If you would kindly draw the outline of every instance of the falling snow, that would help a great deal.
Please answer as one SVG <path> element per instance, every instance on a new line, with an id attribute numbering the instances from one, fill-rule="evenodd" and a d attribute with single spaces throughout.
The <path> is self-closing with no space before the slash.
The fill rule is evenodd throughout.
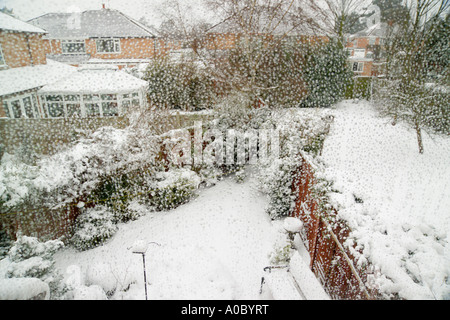
<path id="1" fill-rule="evenodd" d="M 349 298 L 355 278 L 368 299 L 450 299 L 450 209 L 449 2 L 445 0 L 299 0 L 253 1 L 203 0 L 135 1 L 124 6 L 123 1 L 0 0 L 0 300 L 54 299 L 59 300 L 323 300 Z M 300 201 L 305 194 L 317 202 L 318 214 L 333 237 L 327 246 L 308 237 L 316 230 L 300 211 L 310 204 Z M 352 271 L 342 278 L 331 277 L 344 261 Z M 317 256 L 328 250 L 342 255 L 330 262 Z M 333 234 L 334 222 L 346 227 L 340 235 Z M 313 170 L 308 177 L 304 164 Z"/>

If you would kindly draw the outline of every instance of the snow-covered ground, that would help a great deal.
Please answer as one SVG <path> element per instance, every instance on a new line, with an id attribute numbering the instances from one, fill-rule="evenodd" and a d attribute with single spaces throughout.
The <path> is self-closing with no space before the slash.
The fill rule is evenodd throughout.
<path id="1" fill-rule="evenodd" d="M 392 125 L 389 119 L 381 118 L 370 103 L 345 101 L 337 106 L 333 112 L 335 119 L 329 136 L 325 141 L 322 157 L 326 164 L 325 176 L 334 182 L 334 187 L 342 193 L 335 193 L 332 199 L 339 210 L 339 215 L 345 219 L 354 231 L 352 235 L 364 249 L 361 260 L 370 259 L 383 275 L 378 277 L 376 283 L 385 293 L 398 292 L 401 298 L 412 299 L 450 299 L 450 253 L 448 241 L 450 234 L 450 138 L 431 136 L 423 132 L 425 153 L 419 155 L 415 131 L 402 124 Z M 355 197 L 361 199 L 364 203 L 355 202 Z"/>
<path id="2" fill-rule="evenodd" d="M 450 138 L 423 134 L 425 153 L 419 155 L 415 131 L 402 124 L 392 125 L 390 120 L 381 117 L 370 103 L 345 101 L 326 111 L 326 115 L 333 114 L 334 120 L 329 135 L 325 140 L 321 159 L 324 165 L 318 173 L 335 182 L 333 188 L 340 192 L 331 193 L 331 202 L 353 231 L 346 245 L 363 250 L 358 262 L 369 260 L 377 269 L 372 284 L 388 295 L 392 293 L 406 299 L 450 299 L 450 247 L 448 241 L 450 234 Z M 300 298 L 282 273 L 266 280 L 279 290 L 271 296 L 259 294 L 264 267 L 272 264 L 271 257 L 287 243 L 282 221 L 271 221 L 265 209 L 268 204 L 268 198 L 260 192 L 255 177 L 250 177 L 243 183 L 237 183 L 230 177 L 218 182 L 215 186 L 197 191 L 199 196 L 174 210 L 163 212 L 154 212 L 136 203 L 135 210 L 142 210 L 145 214 L 136 221 L 120 224 L 118 232 L 102 246 L 83 252 L 67 247 L 55 255 L 56 265 L 72 291 L 74 299 L 106 298 L 106 293 L 113 299 L 145 299 L 142 256 L 131 251 L 138 240 L 150 244 L 146 256 L 148 299 L 221 299 Z M 298 279 L 306 279 L 299 286 L 308 292 L 318 292 L 317 297 L 326 297 L 317 281 L 304 267 L 308 265 L 307 254 L 301 250 L 291 260 L 292 274 L 299 272 Z M 309 109 L 293 111 L 309 114 L 322 111 Z M 3 259 L 0 263 L 0 278 L 2 273 Z M 286 111 L 285 115 L 288 119 L 292 114 Z"/>
<path id="3" fill-rule="evenodd" d="M 146 265 L 148 285 L 148 299 L 214 300 L 219 299 L 260 299 L 259 291 L 264 267 L 270 265 L 270 255 L 274 252 L 277 243 L 282 243 L 287 236 L 282 230 L 282 223 L 271 221 L 265 211 L 267 200 L 257 189 L 253 178 L 239 185 L 231 178 L 226 178 L 214 186 L 200 191 L 198 197 L 177 209 L 166 212 L 149 212 L 138 220 L 121 225 L 114 237 L 103 246 L 83 252 L 66 249 L 55 255 L 56 265 L 64 275 L 66 281 L 74 288 L 74 299 L 105 298 L 99 286 L 105 291 L 117 289 L 112 299 L 145 299 L 142 255 L 132 253 L 132 247 L 137 241 L 154 242 L 159 244 L 150 244 L 146 254 Z M 309 287 L 320 286 L 314 280 L 307 283 Z"/>

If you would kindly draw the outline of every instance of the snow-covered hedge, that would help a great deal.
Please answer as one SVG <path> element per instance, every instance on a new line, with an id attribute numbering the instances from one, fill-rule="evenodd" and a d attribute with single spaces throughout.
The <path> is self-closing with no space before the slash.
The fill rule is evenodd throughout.
<path id="1" fill-rule="evenodd" d="M 332 117 L 328 110 L 288 110 L 275 117 L 276 127 L 280 133 L 280 153 L 278 158 L 269 157 L 259 165 L 259 178 L 261 190 L 269 196 L 269 204 L 267 211 L 272 219 L 290 215 L 295 205 L 296 193 L 294 189 L 294 181 L 296 172 L 301 165 L 303 156 L 313 157 L 320 154 L 324 139 L 328 133 Z"/>
<path id="2" fill-rule="evenodd" d="M 128 209 L 129 204 L 133 199 L 138 198 L 158 211 L 173 208 L 187 201 L 193 194 L 198 185 L 198 176 L 193 172 L 179 170 L 163 161 L 164 141 L 171 138 L 152 135 L 150 131 L 137 128 L 116 129 L 111 127 L 102 127 L 88 138 L 82 139 L 66 149 L 54 155 L 38 159 L 36 165 L 28 165 L 21 162 L 15 156 L 4 155 L 1 163 L 0 180 L 0 212 L 10 214 L 2 216 L 5 226 L 12 223 L 6 218 L 19 219 L 24 223 L 36 219 L 48 219 L 38 210 L 43 207 L 53 210 L 62 210 L 69 207 L 91 207 L 100 205 L 105 206 L 112 215 L 113 223 L 124 222 L 138 218 L 137 212 Z M 14 214 L 22 211 L 21 215 Z"/>

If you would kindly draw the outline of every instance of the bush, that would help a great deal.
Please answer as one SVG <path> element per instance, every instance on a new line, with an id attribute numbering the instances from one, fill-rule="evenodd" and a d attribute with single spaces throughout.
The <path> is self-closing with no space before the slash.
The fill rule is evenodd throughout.
<path id="1" fill-rule="evenodd" d="M 349 69 L 347 65 L 347 60 L 348 54 L 335 40 L 330 40 L 330 42 L 319 47 L 312 47 L 308 48 L 309 52 L 306 55 L 306 59 L 304 69 L 304 78 L 308 91 L 308 96 L 304 103 L 305 107 L 328 107 L 345 97 L 346 91 L 351 82 L 353 74 Z"/>
<path id="2" fill-rule="evenodd" d="M 96 206 L 98 207 L 85 209 L 85 211 L 76 219 L 75 226 L 75 231 L 73 236 L 69 242 L 78 250 L 83 251 L 94 248 L 101 245 L 113 236 L 118 229 L 112 212 L 106 206 Z"/>
<path id="3" fill-rule="evenodd" d="M 51 298 L 56 299 L 61 298 L 66 290 L 65 286 L 62 281 L 62 277 L 54 266 L 55 263 L 53 257 L 56 252 L 65 245 L 60 240 L 53 240 L 45 242 L 41 242 L 36 238 L 32 237 L 22 236 L 17 240 L 9 251 L 8 256 L 11 262 L 7 270 L 7 278 L 37 278 L 43 281 L 49 285 L 51 296 Z"/>
<path id="4" fill-rule="evenodd" d="M 157 181 L 150 181 L 149 184 L 150 190 L 147 194 L 148 196 L 147 201 L 149 205 L 159 211 L 163 211 L 173 209 L 187 202 L 195 195 L 195 191 L 200 183 L 200 177 L 192 171 L 181 169 L 173 169 L 166 172 L 162 172 L 156 175 Z"/>
<path id="5" fill-rule="evenodd" d="M 297 163 L 293 163 L 287 158 L 275 162 L 274 164 L 270 166 L 270 170 L 266 171 L 266 176 L 264 177 L 265 185 L 264 187 L 269 197 L 269 203 L 266 211 L 272 219 L 289 216 L 294 208 L 296 196 L 293 191 L 293 175 L 298 164 Z"/>

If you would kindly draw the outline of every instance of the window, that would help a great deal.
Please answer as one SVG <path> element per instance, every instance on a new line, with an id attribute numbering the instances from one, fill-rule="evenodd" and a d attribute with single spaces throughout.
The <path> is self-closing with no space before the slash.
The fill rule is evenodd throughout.
<path id="1" fill-rule="evenodd" d="M 47 111 L 50 118 L 61 118 L 106 117 L 117 117 L 122 113 L 120 108 L 125 108 L 131 105 L 140 105 L 139 93 L 133 93 L 125 95 L 112 94 L 91 94 L 77 95 L 69 94 L 51 95 L 53 94 L 42 95 L 41 99 L 44 103 L 44 109 Z"/>
<path id="2" fill-rule="evenodd" d="M 362 62 L 354 62 L 353 65 L 353 71 L 356 72 L 362 72 L 364 67 L 364 63 Z"/>
<path id="3" fill-rule="evenodd" d="M 23 115 L 20 103 L 20 100 L 15 100 L 11 102 L 10 106 L 12 113 L 13 117 L 17 119 L 18 118 L 22 118 L 22 114 Z"/>
<path id="4" fill-rule="evenodd" d="M 82 116 L 80 100 L 80 95 L 47 95 L 42 97 L 44 107 L 47 111 L 50 118 L 67 118 L 80 117 Z"/>
<path id="5" fill-rule="evenodd" d="M 67 117 L 70 118 L 78 118 L 82 116 L 80 100 L 80 96 L 78 95 L 65 95 L 64 98 L 66 108 L 67 112 Z"/>
<path id="6" fill-rule="evenodd" d="M 119 114 L 117 99 L 117 95 L 113 94 L 103 94 L 102 96 L 101 94 L 102 106 L 102 113 L 104 117 L 113 116 L 118 116 Z"/>
<path id="7" fill-rule="evenodd" d="M 113 94 L 103 94 L 99 95 L 95 94 L 93 95 L 84 95 L 83 99 L 85 103 L 86 111 L 86 115 L 89 117 L 93 117 L 104 116 L 102 117 L 118 116 L 119 114 L 117 99 L 117 95 Z"/>
<path id="8" fill-rule="evenodd" d="M 7 118 L 11 118 L 11 116 L 9 108 L 7 102 L 3 102 L 3 108 L 5 112 L 5 114 Z"/>
<path id="9" fill-rule="evenodd" d="M 6 64 L 2 49 L 1 44 L 0 45 L 0 67 L 2 66 L 6 66 Z"/>
<path id="10" fill-rule="evenodd" d="M 365 51 L 367 50 L 363 49 L 354 49 L 354 55 L 353 55 L 354 57 L 363 58 L 365 57 Z"/>
<path id="11" fill-rule="evenodd" d="M 16 119 L 23 118 L 40 118 L 41 116 L 38 105 L 36 97 L 32 94 L 27 94 L 19 96 L 3 100 L 3 106 L 7 117 Z"/>
<path id="12" fill-rule="evenodd" d="M 97 51 L 99 53 L 116 53 L 120 52 L 120 40 L 118 39 L 99 39 L 96 41 Z"/>
<path id="13" fill-rule="evenodd" d="M 58 95 L 48 95 L 50 96 L 46 96 L 46 104 L 48 112 L 49 117 L 52 118 L 57 118 L 64 117 L 64 106 L 62 97 Z"/>
<path id="14" fill-rule="evenodd" d="M 139 106 L 140 104 L 139 93 L 137 92 L 133 92 L 135 93 L 126 94 L 122 95 L 122 111 L 123 113 L 127 111 L 130 106 Z"/>
<path id="15" fill-rule="evenodd" d="M 62 40 L 61 43 L 62 49 L 62 53 L 67 54 L 77 54 L 84 53 L 86 52 L 85 45 L 85 41 L 83 40 Z"/>
<path id="16" fill-rule="evenodd" d="M 375 45 L 376 41 L 376 38 L 374 37 L 370 37 L 369 40 L 369 45 L 373 45 L 371 46 Z"/>

